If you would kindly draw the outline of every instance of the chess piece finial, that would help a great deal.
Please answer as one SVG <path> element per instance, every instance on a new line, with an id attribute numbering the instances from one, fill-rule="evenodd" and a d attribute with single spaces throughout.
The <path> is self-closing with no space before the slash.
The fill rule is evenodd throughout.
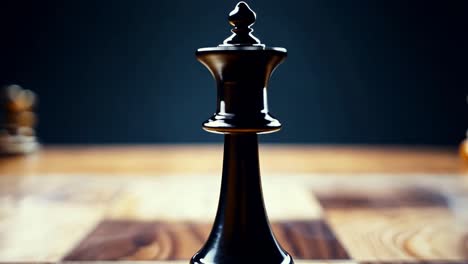
<path id="1" fill-rule="evenodd" d="M 256 22 L 256 13 L 249 7 L 247 3 L 242 1 L 238 3 L 233 11 L 231 11 L 228 18 L 229 22 L 234 28 L 231 30 L 233 34 L 223 42 L 222 46 L 255 46 L 262 45 L 259 39 L 252 35 L 253 29 L 250 27 Z"/>

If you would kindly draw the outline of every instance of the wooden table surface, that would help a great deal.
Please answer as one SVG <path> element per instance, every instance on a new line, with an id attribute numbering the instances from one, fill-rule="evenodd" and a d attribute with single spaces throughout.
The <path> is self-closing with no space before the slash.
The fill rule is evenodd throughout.
<path id="1" fill-rule="evenodd" d="M 127 261 L 136 264 L 146 260 L 164 264 L 188 263 L 188 259 L 202 246 L 211 227 L 217 204 L 221 177 L 222 145 L 153 145 L 149 146 L 47 146 L 33 155 L 0 158 L 0 262 L 97 264 L 101 261 Z M 436 264 L 445 263 L 468 264 L 468 178 L 455 149 L 402 147 L 275 145 L 261 145 L 260 152 L 265 201 L 274 232 L 281 244 L 288 250 L 298 263 L 309 264 L 337 263 L 350 264 L 413 263 Z"/>
<path id="2" fill-rule="evenodd" d="M 6 157 L 0 158 L 0 175 L 20 174 L 70 173 L 125 174 L 146 174 L 157 175 L 161 174 L 184 173 L 189 174 L 206 173 L 217 174 L 221 172 L 222 158 L 222 145 L 158 145 L 124 146 L 120 145 L 108 146 L 45 146 L 38 152 L 29 156 Z M 465 172 L 466 168 L 462 165 L 456 149 L 444 148 L 393 146 L 324 146 L 302 145 L 260 145 L 261 172 L 270 173 L 364 173 L 372 172 L 399 173 L 458 173 Z"/>

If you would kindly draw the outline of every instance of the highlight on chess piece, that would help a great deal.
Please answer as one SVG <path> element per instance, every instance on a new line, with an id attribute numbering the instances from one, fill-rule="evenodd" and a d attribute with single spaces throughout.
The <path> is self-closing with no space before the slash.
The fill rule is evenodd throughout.
<path id="1" fill-rule="evenodd" d="M 293 263 L 292 258 L 279 244 L 271 231 L 264 204 L 260 176 L 257 134 L 276 132 L 281 128 L 281 123 L 270 114 L 267 99 L 267 89 L 270 76 L 277 66 L 286 59 L 287 53 L 285 48 L 267 47 L 257 38 L 253 36 L 251 26 L 255 23 L 256 15 L 245 2 L 239 2 L 235 8 L 229 15 L 229 22 L 233 26 L 232 35 L 217 47 L 201 48 L 197 50 L 196 57 L 211 73 L 217 83 L 217 109 L 215 114 L 203 123 L 203 128 L 210 132 L 224 134 L 224 156 L 221 189 L 218 208 L 213 227 L 208 239 L 202 249 L 192 257 L 191 263 L 202 264 L 266 263 L 271 264 L 286 264 Z"/>
<path id="2" fill-rule="evenodd" d="M 23 88 L 18 85 L 9 85 L 2 88 L 0 92 L 0 147 L 0 154 L 6 155 L 15 154 L 23 154 L 30 153 L 38 149 L 39 144 L 35 135 L 35 127 L 37 120 L 36 114 L 33 111 L 36 104 L 37 98 L 34 92 Z"/>

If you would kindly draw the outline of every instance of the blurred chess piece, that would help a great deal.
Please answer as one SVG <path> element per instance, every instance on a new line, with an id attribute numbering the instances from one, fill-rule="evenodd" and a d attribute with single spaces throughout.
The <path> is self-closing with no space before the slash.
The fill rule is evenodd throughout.
<path id="1" fill-rule="evenodd" d="M 36 124 L 37 119 L 36 115 L 33 111 L 37 99 L 35 94 L 31 91 L 23 88 L 18 85 L 8 85 L 0 89 L 0 154 L 6 155 L 17 154 L 25 154 L 33 152 L 38 149 L 39 144 L 38 144 L 34 129 Z"/>
<path id="2" fill-rule="evenodd" d="M 459 151 L 461 159 L 462 159 L 463 164 L 467 167 L 468 167 L 468 131 L 467 129 L 465 138 L 460 145 Z M 468 103 L 468 95 L 466 98 Z"/>
<path id="3" fill-rule="evenodd" d="M 462 161 L 464 164 L 464 165 L 468 167 L 468 129 L 466 133 L 466 138 L 464 139 L 460 145 L 460 149 L 459 150 Z"/>

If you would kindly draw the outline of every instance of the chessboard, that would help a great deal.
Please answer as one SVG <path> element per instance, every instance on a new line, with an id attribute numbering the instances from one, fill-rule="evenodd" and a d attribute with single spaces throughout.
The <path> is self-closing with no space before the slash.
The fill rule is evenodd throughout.
<path id="1" fill-rule="evenodd" d="M 0 176 L 0 262 L 40 263 L 73 262 L 84 263 L 150 261 L 154 263 L 187 263 L 190 258 L 203 244 L 208 235 L 215 215 L 221 179 L 220 175 L 209 175 L 123 176 L 79 174 L 75 175 L 46 174 L 42 175 Z M 305 264 L 320 263 L 468 263 L 468 179 L 461 175 L 423 174 L 419 175 L 365 174 L 310 174 L 280 175 L 268 174 L 263 176 L 263 186 L 265 203 L 274 234 L 281 244 L 294 258 L 296 262 Z"/>

